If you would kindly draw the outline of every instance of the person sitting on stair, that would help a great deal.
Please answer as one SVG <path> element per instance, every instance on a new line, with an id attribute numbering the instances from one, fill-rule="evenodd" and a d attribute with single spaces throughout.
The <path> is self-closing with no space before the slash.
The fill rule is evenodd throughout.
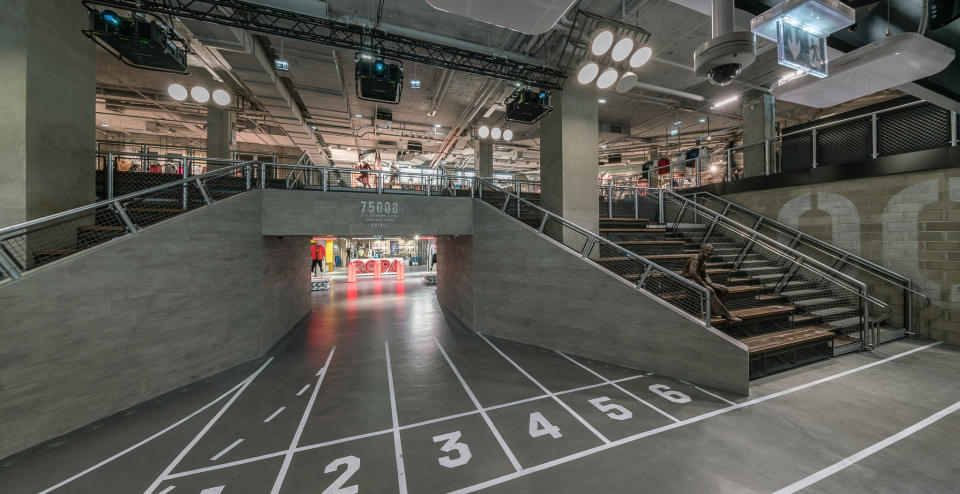
<path id="1" fill-rule="evenodd" d="M 730 323 L 737 323 L 742 322 L 742 319 L 731 314 L 729 310 L 721 303 L 720 297 L 724 297 L 729 294 L 729 290 L 726 286 L 713 283 L 706 273 L 706 261 L 713 256 L 714 250 L 712 244 L 705 244 L 701 248 L 699 253 L 691 256 L 684 262 L 682 270 L 682 276 L 691 280 L 707 289 L 710 294 L 711 300 L 711 309 L 712 315 L 724 317 Z"/>

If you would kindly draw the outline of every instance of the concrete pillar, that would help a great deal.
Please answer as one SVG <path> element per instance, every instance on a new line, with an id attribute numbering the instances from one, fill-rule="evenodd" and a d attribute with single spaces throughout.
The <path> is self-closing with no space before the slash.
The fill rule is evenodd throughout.
<path id="1" fill-rule="evenodd" d="M 45 2 L 30 0 L 4 0 L 0 5 L 0 65 L 3 69 L 0 79 L 0 210 L 0 228 L 94 202 L 95 198 L 95 97 L 96 55 L 95 45 L 80 32 L 88 23 L 86 9 L 78 2 L 58 2 L 56 8 Z"/>
<path id="2" fill-rule="evenodd" d="M 743 115 L 743 141 L 745 145 L 775 138 L 775 100 L 771 94 L 760 91 L 752 90 L 744 95 L 742 107 Z M 765 175 L 765 157 L 767 153 L 762 145 L 759 145 L 744 149 L 744 169 L 743 178 Z M 768 143 L 769 149 L 770 168 L 773 169 L 774 153 L 774 147 Z"/>
<path id="3" fill-rule="evenodd" d="M 475 146 L 475 160 L 478 176 L 482 178 L 488 178 L 493 177 L 494 170 L 493 167 L 493 142 L 491 141 L 477 140 Z"/>
<path id="4" fill-rule="evenodd" d="M 236 143 L 236 136 L 235 129 L 236 115 L 235 111 L 227 109 L 210 107 L 207 113 L 207 158 L 214 158 L 231 159 Z"/>
<path id="5" fill-rule="evenodd" d="M 563 91 L 553 93 L 551 100 L 554 110 L 544 118 L 541 130 L 541 182 L 543 207 L 595 233 L 599 230 L 599 207 L 597 182 L 598 172 L 598 119 L 597 96 L 592 86 L 581 86 L 572 81 Z"/>

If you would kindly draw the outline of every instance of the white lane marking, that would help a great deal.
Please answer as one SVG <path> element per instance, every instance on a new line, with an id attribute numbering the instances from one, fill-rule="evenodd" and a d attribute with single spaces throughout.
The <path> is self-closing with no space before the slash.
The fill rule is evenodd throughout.
<path id="1" fill-rule="evenodd" d="M 271 491 L 272 494 L 277 494 L 282 486 L 286 474 L 289 468 L 295 450 L 299 442 L 305 426 L 316 400 L 317 395 L 333 356 L 337 346 L 333 346 L 321 371 L 301 418 L 290 445 L 286 452 L 282 465 Z"/>
<path id="2" fill-rule="evenodd" d="M 473 403 L 493 434 L 516 471 L 521 471 L 522 467 L 485 411 L 482 406 L 449 357 L 436 337 L 433 338 L 438 348 Z"/>
<path id="3" fill-rule="evenodd" d="M 960 401 L 935 413 L 903 430 L 852 455 L 830 466 L 812 474 L 788 486 L 776 491 L 774 494 L 792 494 L 832 475 L 889 446 L 915 433 L 960 409 Z"/>
<path id="4" fill-rule="evenodd" d="M 145 494 L 152 494 L 159 484 L 163 482 L 170 473 L 177 465 L 224 414 L 262 371 L 274 358 L 271 357 L 255 372 L 246 380 L 236 392 L 221 408 L 213 418 L 208 422 L 167 466 L 148 488 L 146 489 Z"/>
<path id="5" fill-rule="evenodd" d="M 512 473 L 454 491 L 448 494 L 464 494 L 474 492 L 543 470 L 544 470 L 647 437 L 697 422 L 735 410 L 743 408 L 775 398 L 793 393 L 827 382 L 832 381 L 917 352 L 939 345 L 942 342 L 935 342 L 930 344 L 919 347 L 855 368 L 764 396 L 667 425 L 620 439 L 611 443 L 602 445 L 534 466 L 526 468 L 522 471 Z"/>
<path id="6" fill-rule="evenodd" d="M 397 412 L 391 362 L 390 358 L 388 342 L 385 341 L 385 351 L 391 407 L 393 430 L 399 486 L 400 494 L 406 494 L 407 490 L 405 476 L 404 462 L 402 456 L 402 451 Z"/>
<path id="7" fill-rule="evenodd" d="M 218 397 L 194 412 L 169 426 L 139 442 L 104 460 L 68 478 L 61 482 L 38 493 L 39 494 L 46 494 L 67 484 L 97 469 L 110 462 L 127 454 L 168 432 L 194 417 L 225 398 L 238 389 L 254 375 L 260 371 L 258 370 L 253 375 L 249 376 Z M 272 358 L 262 365 L 265 367 Z"/>
<path id="8" fill-rule="evenodd" d="M 300 396 L 310 388 L 310 384 L 307 384 L 296 393 L 296 396 Z"/>
<path id="9" fill-rule="evenodd" d="M 564 402 L 534 378 L 498 348 L 483 335 L 478 333 L 479 336 L 499 354 L 516 368 L 544 392 L 556 401 L 560 405 L 570 413 L 589 430 L 593 433 L 605 444 L 610 444 L 610 441 L 584 419 Z"/>
<path id="10" fill-rule="evenodd" d="M 207 488 L 201 491 L 200 494 L 221 494 L 225 487 L 225 485 L 215 487 Z"/>
<path id="11" fill-rule="evenodd" d="M 285 407 L 279 407 L 278 409 L 262 422 L 267 423 L 268 423 L 278 415 L 284 410 L 285 410 Z"/>
<path id="12" fill-rule="evenodd" d="M 175 489 L 175 486 L 168 486 L 168 487 L 161 491 L 160 492 L 159 494 L 167 494 Z"/>
<path id="13" fill-rule="evenodd" d="M 722 401 L 730 405 L 736 405 L 736 403 L 717 394 L 711 392 L 701 387 L 691 383 L 682 380 L 678 380 L 681 382 L 689 385 L 702 392 L 706 394 Z"/>
<path id="14" fill-rule="evenodd" d="M 216 461 L 238 445 L 243 442 L 243 438 L 237 440 L 226 448 L 210 458 L 210 461 Z"/>
<path id="15" fill-rule="evenodd" d="M 579 362 L 578 362 L 567 355 L 560 352 L 555 352 L 558 354 L 592 374 L 598 378 L 604 381 L 604 384 L 609 384 L 624 393 L 671 420 L 675 422 L 679 422 L 679 420 L 671 415 L 636 395 L 591 369 Z"/>

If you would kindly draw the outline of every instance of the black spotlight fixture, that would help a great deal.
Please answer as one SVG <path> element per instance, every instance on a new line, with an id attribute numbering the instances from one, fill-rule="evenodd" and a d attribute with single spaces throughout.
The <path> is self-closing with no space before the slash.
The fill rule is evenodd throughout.
<path id="1" fill-rule="evenodd" d="M 166 25 L 146 19 L 142 14 L 131 17 L 122 17 L 116 11 L 91 9 L 88 16 L 89 28 L 81 31 L 89 38 L 126 64 L 133 67 L 158 71 L 187 74 L 187 54 L 189 50 L 184 40 L 178 36 L 174 30 Z"/>
<path id="2" fill-rule="evenodd" d="M 553 109 L 550 105 L 550 92 L 542 89 L 534 89 L 526 87 L 522 87 L 515 90 L 511 95 L 504 103 L 506 108 L 505 115 L 505 120 L 513 122 L 526 123 L 534 123 L 541 119 Z"/>
<path id="3" fill-rule="evenodd" d="M 355 76 L 357 97 L 361 99 L 393 104 L 399 103 L 401 97 L 403 85 L 403 67 L 399 62 L 387 61 L 381 57 L 366 53 L 357 53 L 355 57 Z"/>

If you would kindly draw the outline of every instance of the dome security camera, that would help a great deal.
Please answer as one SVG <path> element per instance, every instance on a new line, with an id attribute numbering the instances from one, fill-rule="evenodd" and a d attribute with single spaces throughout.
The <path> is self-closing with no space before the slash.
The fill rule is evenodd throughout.
<path id="1" fill-rule="evenodd" d="M 696 75 L 708 78 L 714 85 L 723 86 L 730 84 L 741 72 L 756 60 L 756 41 L 755 34 L 745 31 L 734 31 L 714 38 L 701 45 L 694 53 L 694 68 Z"/>

